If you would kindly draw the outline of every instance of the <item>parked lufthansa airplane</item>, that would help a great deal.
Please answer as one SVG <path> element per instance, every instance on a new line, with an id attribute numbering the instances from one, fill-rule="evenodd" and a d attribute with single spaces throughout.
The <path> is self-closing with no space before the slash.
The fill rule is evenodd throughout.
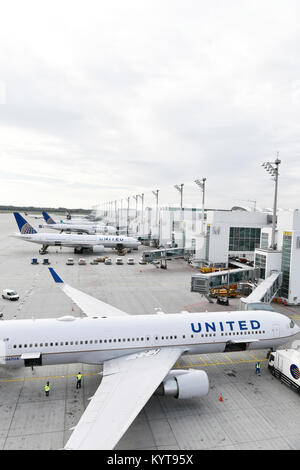
<path id="1" fill-rule="evenodd" d="M 300 331 L 299 327 L 287 317 L 273 311 L 243 311 L 146 315 L 131 316 L 119 309 L 107 304 L 65 284 L 53 269 L 49 268 L 55 282 L 81 309 L 87 318 L 65 316 L 56 319 L 10 320 L 1 322 L 0 363 L 6 366 L 25 366 L 76 363 L 103 364 L 103 379 L 65 446 L 66 449 L 113 449 L 138 414 L 155 391 L 161 394 L 185 399 L 205 396 L 209 390 L 208 376 L 205 371 L 171 369 L 183 354 L 196 354 L 255 349 L 275 348 L 287 342 Z"/>
<path id="2" fill-rule="evenodd" d="M 89 235 L 69 234 L 39 233 L 17 212 L 13 212 L 20 232 L 14 235 L 17 238 L 26 241 L 43 245 L 40 254 L 45 254 L 48 247 L 51 246 L 58 246 L 73 247 L 76 252 L 82 252 L 86 249 L 92 250 L 99 253 L 104 251 L 104 248 L 114 248 L 119 251 L 125 248 L 132 249 L 137 249 L 140 244 L 135 238 L 123 236 L 103 235 Z"/>
<path id="3" fill-rule="evenodd" d="M 48 228 L 62 232 L 77 232 L 90 234 L 94 234 L 98 232 L 108 234 L 116 234 L 116 228 L 112 226 L 107 225 L 103 225 L 88 223 L 72 223 L 67 222 L 61 223 L 56 223 L 50 215 L 45 211 L 42 212 L 45 221 L 46 221 Z"/>

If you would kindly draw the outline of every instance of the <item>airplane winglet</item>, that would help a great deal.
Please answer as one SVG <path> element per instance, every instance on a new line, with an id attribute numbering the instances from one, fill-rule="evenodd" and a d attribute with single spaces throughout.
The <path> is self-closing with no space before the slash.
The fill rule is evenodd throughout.
<path id="1" fill-rule="evenodd" d="M 59 276 L 53 268 L 51 267 L 52 268 L 48 268 L 53 278 L 56 283 L 61 283 L 63 284 L 64 282 Z"/>

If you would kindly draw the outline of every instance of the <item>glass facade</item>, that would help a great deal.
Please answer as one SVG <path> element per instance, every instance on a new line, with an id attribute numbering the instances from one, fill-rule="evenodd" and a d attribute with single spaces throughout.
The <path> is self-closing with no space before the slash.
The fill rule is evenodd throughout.
<path id="1" fill-rule="evenodd" d="M 269 243 L 269 235 L 270 234 L 262 232 L 264 233 L 261 234 L 261 248 L 264 249 L 268 249 Z"/>
<path id="2" fill-rule="evenodd" d="M 253 251 L 260 246 L 260 242 L 261 230 L 260 228 L 240 227 L 230 227 L 229 242 L 229 251 L 242 251 L 244 252 L 249 251 Z"/>
<path id="3" fill-rule="evenodd" d="M 260 268 L 260 273 L 259 278 L 261 279 L 265 279 L 266 269 L 266 256 L 261 254 L 256 253 L 255 258 L 255 266 L 256 268 Z"/>
<path id="4" fill-rule="evenodd" d="M 292 233 L 290 232 L 285 232 L 283 233 L 282 256 L 282 262 L 281 266 L 282 276 L 282 285 L 280 293 L 281 296 L 287 299 L 288 299 L 289 293 L 290 266 L 291 252 L 292 237 Z"/>

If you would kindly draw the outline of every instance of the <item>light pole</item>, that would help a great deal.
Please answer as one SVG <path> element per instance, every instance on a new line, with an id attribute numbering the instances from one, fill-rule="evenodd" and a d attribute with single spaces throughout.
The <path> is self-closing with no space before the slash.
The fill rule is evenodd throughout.
<path id="1" fill-rule="evenodd" d="M 130 201 L 130 197 L 128 197 L 127 200 L 127 237 L 129 233 L 129 211 Z"/>
<path id="2" fill-rule="evenodd" d="M 181 185 L 174 185 L 174 188 L 178 190 L 180 193 L 180 206 L 182 212 L 183 204 L 183 188 L 184 184 L 179 184 Z"/>
<path id="3" fill-rule="evenodd" d="M 205 194 L 205 184 L 206 178 L 202 178 L 200 181 L 200 179 L 196 179 L 195 182 L 202 191 L 202 235 L 204 235 L 204 212 Z"/>
<path id="4" fill-rule="evenodd" d="M 153 194 L 156 198 L 156 227 L 158 224 L 158 196 L 159 190 L 157 189 L 156 191 L 152 191 Z"/>
<path id="5" fill-rule="evenodd" d="M 273 162 L 264 162 L 262 165 L 265 169 L 272 177 L 272 178 L 275 183 L 274 200 L 273 207 L 272 228 L 272 235 L 271 244 L 270 248 L 273 250 L 277 250 L 277 245 L 275 242 L 275 235 L 277 223 L 276 224 L 277 205 L 278 183 L 279 169 L 279 165 L 282 161 L 278 159 L 278 151 L 277 153 L 277 157 L 275 161 Z"/>

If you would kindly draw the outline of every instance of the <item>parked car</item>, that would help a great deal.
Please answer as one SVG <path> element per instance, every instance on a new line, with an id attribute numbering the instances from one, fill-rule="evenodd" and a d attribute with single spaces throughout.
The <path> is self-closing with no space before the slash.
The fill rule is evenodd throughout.
<path id="1" fill-rule="evenodd" d="M 130 265 L 134 265 L 135 263 L 134 258 L 128 258 L 127 260 L 127 264 Z"/>
<path id="2" fill-rule="evenodd" d="M 74 259 L 72 258 L 68 258 L 66 264 L 69 265 L 74 265 Z"/>
<path id="3" fill-rule="evenodd" d="M 139 259 L 139 264 L 147 264 L 147 262 L 142 258 Z"/>
<path id="4" fill-rule="evenodd" d="M 111 258 L 106 258 L 104 262 L 105 265 L 111 265 L 112 263 L 112 262 Z"/>
<path id="5" fill-rule="evenodd" d="M 8 299 L 12 301 L 15 300 L 19 300 L 19 296 L 14 290 L 8 289 L 4 289 L 2 292 L 2 298 L 4 299 Z"/>
<path id="6" fill-rule="evenodd" d="M 78 262 L 79 265 L 86 265 L 86 260 L 84 258 L 80 258 Z"/>
<path id="7" fill-rule="evenodd" d="M 116 258 L 116 264 L 121 265 L 123 265 L 123 259 L 121 258 Z"/>

